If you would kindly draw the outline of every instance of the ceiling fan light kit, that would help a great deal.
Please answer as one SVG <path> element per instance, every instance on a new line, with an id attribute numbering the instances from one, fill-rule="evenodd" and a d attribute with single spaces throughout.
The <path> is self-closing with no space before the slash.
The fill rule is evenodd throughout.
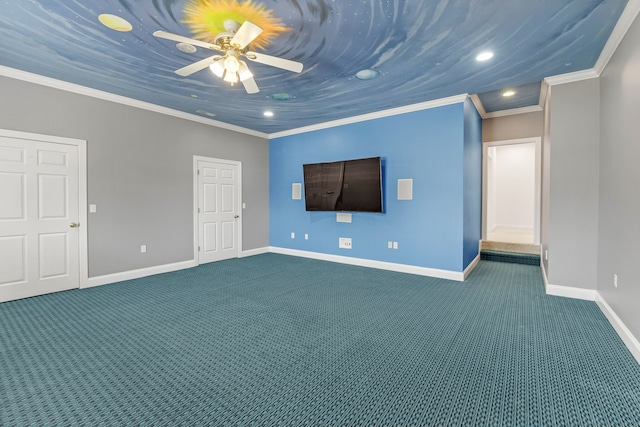
<path id="1" fill-rule="evenodd" d="M 234 20 L 225 20 L 224 25 L 226 31 L 217 35 L 213 44 L 162 31 L 157 31 L 152 34 L 157 37 L 201 47 L 222 52 L 225 56 L 215 55 L 204 59 L 177 70 L 177 75 L 188 76 L 209 66 L 213 74 L 232 85 L 242 82 L 248 94 L 259 93 L 259 89 L 246 63 L 238 58 L 243 56 L 252 61 L 294 72 L 300 73 L 304 65 L 298 62 L 259 53 L 247 50 L 250 43 L 262 33 L 263 29 L 246 20 L 241 26 Z"/>

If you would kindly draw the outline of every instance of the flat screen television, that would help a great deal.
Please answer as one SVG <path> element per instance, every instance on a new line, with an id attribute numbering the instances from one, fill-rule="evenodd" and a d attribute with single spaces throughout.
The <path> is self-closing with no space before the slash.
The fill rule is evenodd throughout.
<path id="1" fill-rule="evenodd" d="M 338 211 L 383 213 L 382 172 L 380 157 L 369 158 L 310 164 L 303 164 L 305 200 L 306 211 Z"/>

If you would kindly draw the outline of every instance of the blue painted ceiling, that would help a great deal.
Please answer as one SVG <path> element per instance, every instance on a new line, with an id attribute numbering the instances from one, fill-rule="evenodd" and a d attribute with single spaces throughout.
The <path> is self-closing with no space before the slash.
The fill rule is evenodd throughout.
<path id="1" fill-rule="evenodd" d="M 233 8 L 235 3 L 278 19 L 290 30 L 277 36 L 260 52 L 304 63 L 304 70 L 299 74 L 247 61 L 261 92 L 248 95 L 240 84 L 232 87 L 206 69 L 182 78 L 173 71 L 215 53 L 199 47 L 192 53 L 183 52 L 171 41 L 152 36 L 154 31 L 161 30 L 193 38 L 192 28 L 184 23 L 186 0 L 4 0 L 0 16 L 0 65 L 116 94 L 262 132 L 272 133 L 465 93 L 481 94 L 489 112 L 538 102 L 532 93 L 544 77 L 593 68 L 627 1 L 623 0 L 469 0 L 368 0 L 350 1 L 328 0 L 265 0 L 261 1 L 195 0 L 217 10 Z M 100 14 L 112 14 L 131 24 L 131 31 L 118 31 L 99 22 Z M 529 100 L 514 98 L 505 102 L 490 93 L 508 87 L 520 87 Z M 475 61 L 478 52 L 491 49 L 495 57 L 485 62 Z M 264 110 L 273 110 L 274 117 L 264 117 Z"/>
<path id="2" fill-rule="evenodd" d="M 517 87 L 506 87 L 494 91 L 477 94 L 486 113 L 490 113 L 498 111 L 507 110 L 532 106 L 539 104 L 540 98 L 541 82 L 521 85 Z M 512 91 L 514 94 L 510 96 L 505 96 L 505 91 Z"/>

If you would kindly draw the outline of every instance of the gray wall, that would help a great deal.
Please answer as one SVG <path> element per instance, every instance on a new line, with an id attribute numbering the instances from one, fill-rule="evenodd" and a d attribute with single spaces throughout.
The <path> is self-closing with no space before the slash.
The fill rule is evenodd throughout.
<path id="1" fill-rule="evenodd" d="M 547 277 L 550 284 L 595 290 L 597 273 L 598 215 L 598 198 L 599 116 L 599 78 L 552 86 L 549 107 L 549 124 L 550 139 L 548 149 L 549 194 L 546 199 L 548 208 L 546 246 L 542 249 L 548 249 Z"/>
<path id="2" fill-rule="evenodd" d="M 88 203 L 97 205 L 97 213 L 89 214 L 88 235 L 89 277 L 190 260 L 193 259 L 193 155 L 241 161 L 243 174 L 243 200 L 247 206 L 243 213 L 243 250 L 268 247 L 268 212 L 269 202 L 268 140 L 178 118 L 0 76 L 0 91 L 3 101 L 0 105 L 0 128 L 42 134 L 87 140 Z M 140 244 L 147 244 L 147 254 L 140 254 Z"/>
<path id="3" fill-rule="evenodd" d="M 640 17 L 636 19 L 600 78 L 601 92 L 600 191 L 600 202 L 598 264 L 598 291 L 636 338 L 640 340 L 640 168 Z M 613 273 L 618 274 L 618 288 L 613 287 Z"/>
<path id="4" fill-rule="evenodd" d="M 508 140 L 532 137 L 538 137 L 542 136 L 543 132 L 544 115 L 542 111 L 534 112 L 494 118 L 484 119 L 482 125 L 482 138 L 483 142 Z"/>
<path id="5" fill-rule="evenodd" d="M 542 142 L 542 166 L 541 207 L 540 230 L 541 258 L 545 271 L 548 271 L 548 263 L 547 254 L 549 246 L 549 224 L 550 220 L 549 215 L 550 210 L 549 206 L 550 198 L 550 158 L 551 146 L 550 148 L 551 139 L 549 121 L 550 123 L 550 107 L 552 95 L 549 88 L 545 101 L 544 110 L 544 120 Z"/>

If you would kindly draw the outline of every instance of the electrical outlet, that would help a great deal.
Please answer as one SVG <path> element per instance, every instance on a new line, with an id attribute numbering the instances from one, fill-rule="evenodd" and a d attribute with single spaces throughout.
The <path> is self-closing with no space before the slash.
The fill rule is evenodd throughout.
<path id="1" fill-rule="evenodd" d="M 339 240 L 339 248 L 350 249 L 352 248 L 352 239 L 350 238 L 346 238 L 340 237 Z"/>
<path id="2" fill-rule="evenodd" d="M 388 241 L 388 248 L 391 249 L 393 248 L 393 243 L 392 241 Z"/>
<path id="3" fill-rule="evenodd" d="M 393 242 L 393 249 L 398 249 L 398 242 Z"/>
<path id="4" fill-rule="evenodd" d="M 291 232 L 291 239 L 295 239 L 295 233 L 293 232 Z"/>
<path id="5" fill-rule="evenodd" d="M 616 287 L 617 289 L 618 285 L 618 278 L 617 274 L 614 274 L 614 278 L 613 283 L 615 288 Z"/>
<path id="6" fill-rule="evenodd" d="M 309 236 L 306 232 L 304 236 L 305 240 L 308 240 L 309 238 Z"/>
<path id="7" fill-rule="evenodd" d="M 145 245 L 141 245 L 140 250 L 141 253 L 146 253 L 147 251 L 147 246 Z"/>

